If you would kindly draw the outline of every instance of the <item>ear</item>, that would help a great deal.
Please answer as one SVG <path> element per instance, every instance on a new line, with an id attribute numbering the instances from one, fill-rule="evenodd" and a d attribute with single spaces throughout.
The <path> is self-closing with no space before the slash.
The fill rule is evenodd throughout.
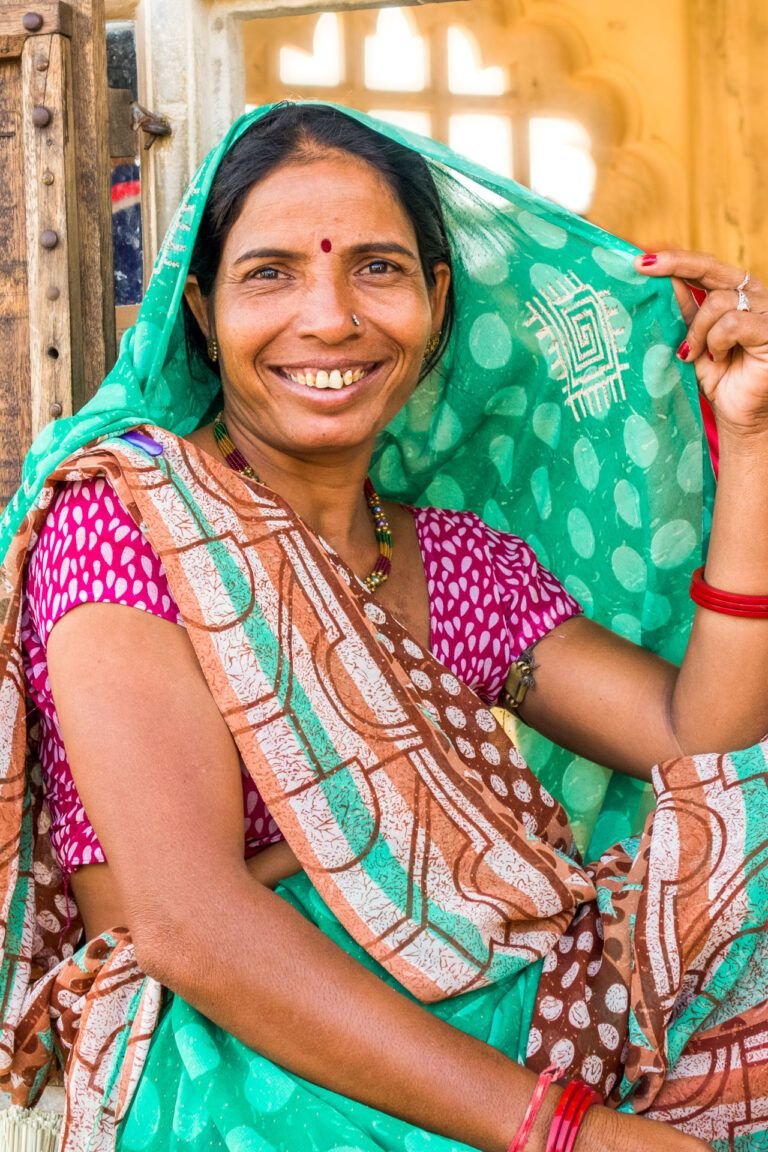
<path id="1" fill-rule="evenodd" d="M 442 328 L 445 312 L 446 301 L 451 281 L 451 272 L 448 263 L 440 262 L 433 266 L 434 283 L 430 289 L 430 299 L 432 315 L 433 332 L 437 332 Z"/>
<path id="2" fill-rule="evenodd" d="M 209 298 L 203 296 L 196 275 L 189 275 L 186 281 L 184 294 L 186 301 L 192 312 L 205 339 L 208 340 L 212 334 L 212 326 L 209 313 Z"/>

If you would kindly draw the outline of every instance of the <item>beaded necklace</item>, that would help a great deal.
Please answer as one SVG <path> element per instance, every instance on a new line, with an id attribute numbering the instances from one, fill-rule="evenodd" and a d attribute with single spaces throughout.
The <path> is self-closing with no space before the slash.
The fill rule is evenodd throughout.
<path id="1" fill-rule="evenodd" d="M 364 494 L 374 522 L 375 536 L 379 549 L 379 555 L 375 567 L 368 576 L 363 579 L 363 584 L 372 593 L 386 581 L 391 572 L 392 546 L 392 537 L 391 528 L 379 498 L 369 478 L 365 477 Z M 232 470 L 258 483 L 258 477 L 255 471 L 232 441 L 223 417 L 223 412 L 216 417 L 213 426 L 213 433 L 218 448 L 224 460 Z"/>

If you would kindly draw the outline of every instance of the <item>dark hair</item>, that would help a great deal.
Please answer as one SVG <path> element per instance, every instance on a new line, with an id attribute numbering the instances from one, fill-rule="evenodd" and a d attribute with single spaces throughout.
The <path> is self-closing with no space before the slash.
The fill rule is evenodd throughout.
<path id="1" fill-rule="evenodd" d="M 418 154 L 335 109 L 327 106 L 281 103 L 253 124 L 222 159 L 205 206 L 189 269 L 197 278 L 203 296 L 211 295 L 226 238 L 239 217 L 250 190 L 284 162 L 312 162 L 330 151 L 344 151 L 371 165 L 384 180 L 408 216 L 414 228 L 422 269 L 428 286 L 435 285 L 434 266 L 441 261 L 452 267 L 451 252 L 439 196 L 427 163 Z M 193 371 L 196 358 L 208 363 L 205 339 L 185 300 L 184 317 L 188 358 Z M 426 376 L 442 356 L 452 331 L 455 309 L 452 283 L 448 292 L 440 341 L 423 366 L 421 377 Z"/>

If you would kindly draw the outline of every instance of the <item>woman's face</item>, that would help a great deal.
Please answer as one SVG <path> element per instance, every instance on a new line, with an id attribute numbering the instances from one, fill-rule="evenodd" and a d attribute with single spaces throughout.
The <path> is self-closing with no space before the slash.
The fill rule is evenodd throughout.
<path id="1" fill-rule="evenodd" d="M 278 451 L 302 458 L 366 447 L 408 399 L 416 385 L 427 339 L 440 328 L 450 275 L 446 264 L 435 267 L 436 286 L 428 288 L 421 268 L 414 229 L 406 213 L 372 167 L 344 153 L 330 153 L 308 163 L 283 165 L 253 188 L 227 238 L 212 295 L 206 302 L 192 279 L 186 296 L 205 334 L 218 340 L 222 381 L 228 411 L 258 440 Z"/>

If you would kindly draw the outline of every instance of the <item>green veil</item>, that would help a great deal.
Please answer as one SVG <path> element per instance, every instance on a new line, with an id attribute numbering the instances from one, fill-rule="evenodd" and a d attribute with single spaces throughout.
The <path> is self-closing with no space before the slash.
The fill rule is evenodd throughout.
<path id="1" fill-rule="evenodd" d="M 646 278 L 633 270 L 634 248 L 521 187 L 426 139 L 348 109 L 339 110 L 421 154 L 430 165 L 440 194 L 453 247 L 457 311 L 455 328 L 443 360 L 381 436 L 371 474 L 380 491 L 393 500 L 476 511 L 492 527 L 522 535 L 595 620 L 675 661 L 681 657 L 690 622 L 688 574 L 699 562 L 712 493 L 710 470 L 705 468 L 694 373 L 674 356 L 685 331 L 669 283 Z M 75 416 L 48 424 L 25 459 L 21 486 L 0 523 L 0 555 L 37 498 L 50 471 L 76 449 L 98 436 L 118 434 L 140 423 L 156 424 L 184 436 L 210 417 L 217 401 L 219 378 L 189 373 L 181 307 L 189 261 L 207 196 L 223 154 L 271 105 L 240 118 L 195 174 L 162 246 L 137 324 L 124 337 L 117 363 L 96 395 Z M 519 744 L 545 785 L 566 805 L 580 844 L 594 853 L 636 830 L 647 809 L 643 786 L 574 757 L 520 725 Z"/>

